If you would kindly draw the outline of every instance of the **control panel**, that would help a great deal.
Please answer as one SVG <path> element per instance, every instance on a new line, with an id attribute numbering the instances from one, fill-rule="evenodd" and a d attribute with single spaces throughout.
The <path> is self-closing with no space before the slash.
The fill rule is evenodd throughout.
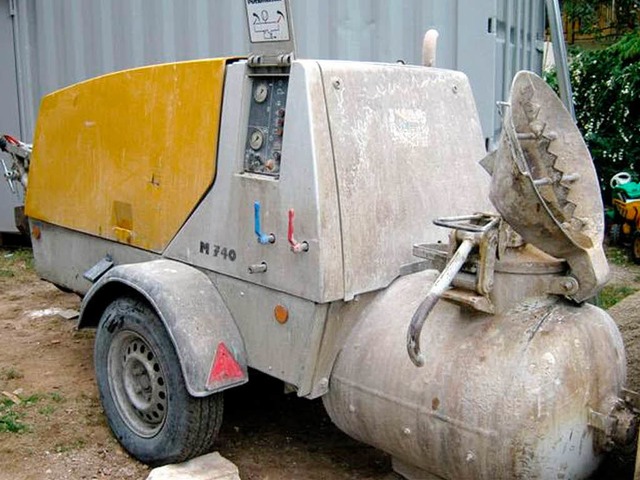
<path id="1" fill-rule="evenodd" d="M 244 167 L 245 172 L 267 175 L 278 178 L 280 172 L 281 154 L 286 111 L 286 101 L 288 89 L 288 75 L 271 75 L 267 76 L 252 76 L 252 93 L 245 150 Z"/>

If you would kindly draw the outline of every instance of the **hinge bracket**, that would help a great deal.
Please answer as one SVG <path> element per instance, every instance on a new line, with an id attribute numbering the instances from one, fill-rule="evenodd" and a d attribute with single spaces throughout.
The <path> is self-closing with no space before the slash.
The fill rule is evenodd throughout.
<path id="1" fill-rule="evenodd" d="M 248 65 L 253 68 L 262 67 L 289 67 L 295 57 L 296 48 L 289 0 L 245 0 L 245 10 L 247 18 L 248 36 L 251 52 L 248 58 Z"/>
<path id="2" fill-rule="evenodd" d="M 285 53 L 274 56 L 253 54 L 249 56 L 247 61 L 249 66 L 254 68 L 259 67 L 290 67 L 294 57 L 294 53 Z"/>

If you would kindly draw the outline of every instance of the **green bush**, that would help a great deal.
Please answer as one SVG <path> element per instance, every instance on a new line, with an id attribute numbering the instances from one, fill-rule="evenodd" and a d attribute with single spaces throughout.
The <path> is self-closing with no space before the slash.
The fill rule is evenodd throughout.
<path id="1" fill-rule="evenodd" d="M 625 36 L 609 47 L 599 50 L 575 50 L 571 51 L 570 68 L 577 122 L 594 159 L 595 166 L 602 186 L 607 190 L 611 176 L 620 171 L 635 172 L 635 168 L 640 166 L 640 34 L 634 33 Z M 552 74 L 549 79 L 552 85 L 556 79 Z"/>

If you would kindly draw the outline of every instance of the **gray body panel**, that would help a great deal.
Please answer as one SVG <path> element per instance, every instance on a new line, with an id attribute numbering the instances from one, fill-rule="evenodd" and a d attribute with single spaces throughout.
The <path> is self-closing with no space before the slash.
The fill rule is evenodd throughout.
<path id="1" fill-rule="evenodd" d="M 288 105 L 284 130 L 280 176 L 278 180 L 266 175 L 243 174 L 249 104 L 253 97 L 245 63 L 229 65 L 227 69 L 215 184 L 200 205 L 166 250 L 165 256 L 217 272 L 279 290 L 317 302 L 326 302 L 343 297 L 342 261 L 335 177 L 327 116 L 324 106 L 321 79 L 316 62 L 304 61 L 294 63 L 289 84 Z M 309 242 L 309 252 L 294 255 L 287 242 L 287 213 L 292 207 L 295 211 L 296 238 Z M 260 245 L 254 232 L 254 201 L 261 202 L 262 230 L 276 236 L 275 244 Z M 234 249 L 238 256 L 235 261 L 200 252 L 200 241 Z M 248 266 L 266 262 L 269 270 L 260 274 L 249 274 Z"/>
<path id="2" fill-rule="evenodd" d="M 82 276 L 88 270 L 105 257 L 110 256 L 115 265 L 145 262 L 160 258 L 157 254 L 136 248 L 55 225 L 36 220 L 30 220 L 31 226 L 40 229 L 40 238 L 35 238 L 32 234 L 32 245 L 35 261 L 36 270 L 39 276 L 57 285 L 83 295 L 91 288 L 92 284 Z"/>
<path id="3" fill-rule="evenodd" d="M 296 387 L 298 395 L 313 398 L 319 395 L 317 391 L 312 394 L 315 369 L 326 320 L 329 304 L 319 304 L 226 276 L 209 274 L 241 332 L 247 354 L 248 365 Z M 289 311 L 288 320 L 281 324 L 274 318 L 274 309 L 276 305 L 283 305 Z"/>
<path id="4" fill-rule="evenodd" d="M 197 368 L 183 367 L 183 373 L 189 380 L 190 391 L 195 394 L 215 393 L 202 388 L 203 376 L 208 374 L 216 347 L 223 338 L 225 329 L 241 333 L 233 337 L 236 351 L 241 351 L 243 364 L 267 373 L 296 387 L 300 396 L 315 397 L 326 391 L 326 382 L 312 392 L 316 362 L 325 325 L 328 304 L 319 304 L 240 280 L 206 271 L 209 279 L 206 283 L 199 280 L 199 290 L 194 290 L 190 284 L 169 276 L 166 284 L 155 280 L 149 274 L 158 263 L 158 255 L 114 242 L 38 221 L 31 221 L 41 229 L 40 239 L 32 239 L 37 271 L 40 276 L 55 284 L 72 290 L 85 296 L 79 328 L 96 327 L 100 317 L 100 311 L 112 295 L 124 293 L 125 289 L 109 290 L 116 283 L 138 292 L 149 301 L 167 327 L 181 359 L 199 358 L 200 363 Z M 93 285 L 81 275 L 106 256 L 110 256 L 116 266 Z M 212 310 L 223 309 L 224 315 L 199 316 L 197 322 L 203 321 L 201 326 L 185 317 L 190 305 L 205 307 Z M 289 310 L 289 319 L 283 326 L 274 319 L 273 310 L 276 305 L 283 305 Z M 183 292 L 168 305 L 163 290 L 178 288 Z M 173 267 L 200 274 L 194 268 L 175 262 L 165 262 Z M 224 330 L 220 326 L 220 318 L 224 318 Z M 193 345 L 196 340 L 203 343 L 197 347 Z M 188 333 L 198 333 L 197 338 Z"/>
<path id="5" fill-rule="evenodd" d="M 336 62 L 321 62 L 335 158 L 342 231 L 345 280 L 345 298 L 388 286 L 398 275 L 402 266 L 414 261 L 411 246 L 424 240 L 430 243 L 447 240 L 447 232 L 431 223 L 434 218 L 465 212 L 494 210 L 488 199 L 488 177 L 477 163 L 485 154 L 480 124 L 468 80 L 462 73 L 437 69 L 395 65 Z"/>

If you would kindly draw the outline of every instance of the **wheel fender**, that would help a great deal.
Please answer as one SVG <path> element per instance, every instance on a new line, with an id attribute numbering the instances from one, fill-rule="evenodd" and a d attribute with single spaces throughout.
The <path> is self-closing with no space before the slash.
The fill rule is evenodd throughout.
<path id="1" fill-rule="evenodd" d="M 248 382 L 246 350 L 240 332 L 216 287 L 204 273 L 190 266 L 170 260 L 161 259 L 142 263 L 120 265 L 111 269 L 89 290 L 82 303 L 78 328 L 96 327 L 104 310 L 113 299 L 121 295 L 136 293 L 144 298 L 155 311 L 166 328 L 178 355 L 187 388 L 191 395 L 201 397 Z"/>

